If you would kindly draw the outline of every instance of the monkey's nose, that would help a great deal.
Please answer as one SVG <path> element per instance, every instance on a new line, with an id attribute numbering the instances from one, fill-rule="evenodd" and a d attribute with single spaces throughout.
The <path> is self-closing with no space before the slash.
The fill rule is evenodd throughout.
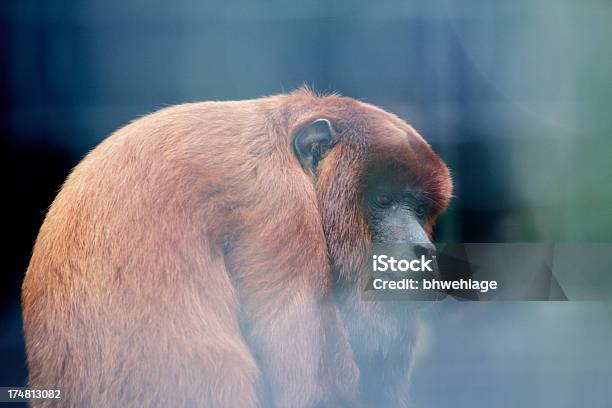
<path id="1" fill-rule="evenodd" d="M 413 250 L 416 258 L 423 256 L 425 259 L 432 260 L 432 271 L 427 273 L 427 278 L 441 279 L 441 273 L 436 258 L 436 252 L 437 250 L 435 245 L 431 243 L 418 243 L 420 244 L 415 244 Z"/>

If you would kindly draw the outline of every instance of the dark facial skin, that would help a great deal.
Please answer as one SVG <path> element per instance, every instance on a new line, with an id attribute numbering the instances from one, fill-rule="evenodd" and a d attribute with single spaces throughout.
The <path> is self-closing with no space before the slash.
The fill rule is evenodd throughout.
<path id="1" fill-rule="evenodd" d="M 425 250 L 433 247 L 425 230 L 424 225 L 428 217 L 429 205 L 427 198 L 403 185 L 381 179 L 366 187 L 364 194 L 364 208 L 368 218 L 368 222 L 372 230 L 373 243 L 378 244 L 392 243 L 397 244 L 410 244 L 419 245 Z"/>
<path id="2" fill-rule="evenodd" d="M 430 259 L 435 251 L 435 247 L 431 242 L 425 228 L 431 209 L 430 199 L 422 192 L 410 186 L 407 180 L 402 180 L 401 173 L 395 171 L 396 167 L 391 163 L 381 168 L 369 170 L 369 175 L 366 179 L 362 194 L 362 208 L 371 232 L 372 240 L 376 252 L 394 256 L 398 259 L 414 259 L 424 255 Z M 434 275 L 425 273 L 420 276 L 412 275 L 418 279 L 431 277 Z"/>

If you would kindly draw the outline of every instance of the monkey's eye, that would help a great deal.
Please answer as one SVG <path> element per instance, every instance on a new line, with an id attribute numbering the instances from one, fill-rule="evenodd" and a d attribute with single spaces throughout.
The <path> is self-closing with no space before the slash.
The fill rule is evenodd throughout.
<path id="1" fill-rule="evenodd" d="M 392 204 L 393 203 L 393 199 L 391 195 L 383 193 L 378 193 L 380 194 L 377 194 L 375 199 L 377 204 L 381 206 L 388 206 Z"/>
<path id="2" fill-rule="evenodd" d="M 425 204 L 421 204 L 417 206 L 416 206 L 414 210 L 415 214 L 420 218 L 425 218 L 425 217 L 427 214 L 427 207 Z"/>

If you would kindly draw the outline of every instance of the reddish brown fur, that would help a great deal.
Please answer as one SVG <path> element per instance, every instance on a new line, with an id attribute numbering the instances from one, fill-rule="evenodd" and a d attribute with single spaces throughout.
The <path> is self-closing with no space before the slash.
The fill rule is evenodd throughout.
<path id="1" fill-rule="evenodd" d="M 438 207 L 428 225 L 446 205 L 451 192 L 447 169 L 412 128 L 396 117 L 370 105 L 337 96 L 319 97 L 305 89 L 293 93 L 248 101 L 195 103 L 168 108 L 131 123 L 105 140 L 76 167 L 49 210 L 37 240 L 23 287 L 24 320 L 31 387 L 62 387 L 67 406 L 171 406 L 254 407 L 272 403 L 280 407 L 305 407 L 357 403 L 359 374 L 337 309 L 330 296 L 332 264 L 342 263 L 344 275 L 359 264 L 357 248 L 368 243 L 368 231 L 356 202 L 362 173 L 369 160 L 382 160 L 400 150 L 408 153 L 399 158 L 418 186 L 431 194 Z M 316 183 L 302 170 L 291 149 L 291 139 L 300 127 L 321 116 L 330 119 L 339 136 L 339 143 L 322 162 Z"/>

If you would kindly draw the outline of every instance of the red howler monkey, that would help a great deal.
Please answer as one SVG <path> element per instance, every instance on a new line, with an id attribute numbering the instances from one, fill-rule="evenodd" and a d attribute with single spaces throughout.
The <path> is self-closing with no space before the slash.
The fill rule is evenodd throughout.
<path id="1" fill-rule="evenodd" d="M 368 386 L 360 385 L 360 364 L 375 357 L 382 346 L 403 346 L 405 335 L 389 335 L 395 326 L 393 314 L 376 303 L 358 300 L 364 249 L 375 242 L 427 242 L 433 223 L 449 202 L 451 186 L 448 169 L 428 145 L 406 122 L 373 106 L 336 95 L 318 96 L 303 88 L 290 94 L 245 101 L 192 103 L 168 108 L 134 121 L 105 140 L 75 168 L 51 206 L 39 234 L 23 286 L 23 307 L 30 387 L 62 388 L 65 406 L 118 406 L 295 407 L 359 406 Z M 396 392 L 397 406 L 406 402 L 399 390 L 404 372 L 384 395 Z M 381 318 L 390 323 L 389 330 L 373 327 Z M 356 347 L 349 342 L 364 339 Z"/>

